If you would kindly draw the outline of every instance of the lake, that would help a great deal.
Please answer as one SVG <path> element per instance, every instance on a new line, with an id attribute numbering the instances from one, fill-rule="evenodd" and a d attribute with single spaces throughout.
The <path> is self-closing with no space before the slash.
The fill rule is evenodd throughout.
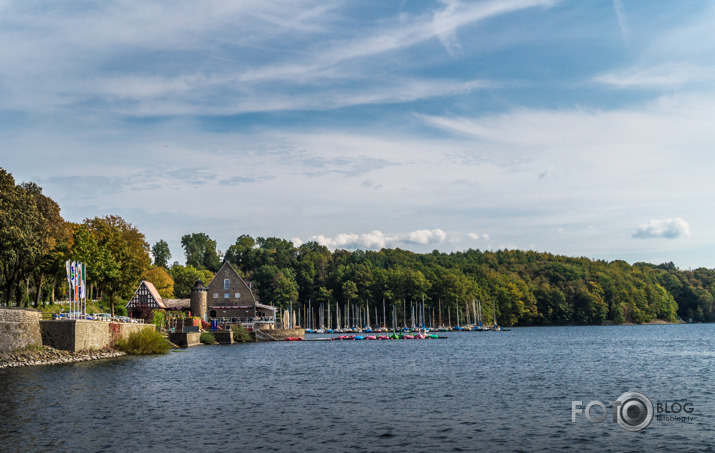
<path id="1" fill-rule="evenodd" d="M 448 332 L 444 340 L 285 342 L 198 347 L 161 356 L 124 358 L 73 364 L 0 370 L 0 443 L 5 451 L 191 451 L 388 451 L 392 452 L 449 451 L 652 451 L 656 449 L 715 452 L 715 324 L 690 324 L 686 325 L 609 326 L 515 328 L 508 332 Z M 592 423 L 581 412 L 572 423 L 572 401 L 582 401 L 582 408 L 595 399 L 606 404 L 628 391 L 642 392 L 655 407 L 690 408 L 659 421 L 655 417 L 647 428 L 636 432 L 624 430 L 608 416 L 602 423 Z M 588 415 L 598 419 L 600 407 L 593 407 Z M 670 420 L 687 415 L 687 421 Z"/>

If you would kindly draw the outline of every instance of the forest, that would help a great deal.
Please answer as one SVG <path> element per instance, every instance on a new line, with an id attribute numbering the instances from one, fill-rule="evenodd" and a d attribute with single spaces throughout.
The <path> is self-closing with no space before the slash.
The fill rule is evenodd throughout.
<path id="1" fill-rule="evenodd" d="M 0 168 L 0 304 L 38 307 L 66 299 L 65 261 L 72 260 L 86 262 L 90 298 L 103 300 L 112 310 L 120 310 L 142 280 L 152 281 L 164 298 L 186 298 L 198 278 L 207 284 L 224 261 L 230 262 L 242 276 L 253 283 L 256 295 L 262 303 L 303 311 L 304 307 L 337 306 L 344 310 L 348 304 L 368 308 L 389 306 L 401 320 L 410 304 L 423 302 L 435 320 L 455 323 L 457 315 L 464 317 L 473 300 L 480 301 L 486 320 L 494 315 L 503 326 L 646 323 L 655 320 L 697 322 L 715 322 L 715 269 L 680 270 L 672 263 L 657 264 L 608 261 L 555 255 L 542 252 L 513 250 L 416 253 L 399 249 L 333 251 L 313 241 L 296 247 L 288 240 L 273 237 L 265 238 L 241 234 L 223 253 L 206 233 L 189 233 L 180 238 L 186 264 L 170 263 L 172 254 L 166 241 L 160 240 L 151 247 L 137 228 L 117 215 L 89 218 L 78 224 L 62 219 L 59 205 L 32 182 L 17 184 L 11 174 Z"/>

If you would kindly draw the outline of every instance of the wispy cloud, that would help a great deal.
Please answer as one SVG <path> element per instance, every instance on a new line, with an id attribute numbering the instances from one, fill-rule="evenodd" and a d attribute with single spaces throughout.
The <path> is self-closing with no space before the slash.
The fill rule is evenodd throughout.
<path id="1" fill-rule="evenodd" d="M 616 14 L 620 30 L 623 38 L 627 44 L 630 40 L 630 29 L 628 23 L 622 0 L 613 0 L 614 9 Z"/>
<path id="2" fill-rule="evenodd" d="M 353 32 L 341 25 L 348 19 L 341 3 L 304 0 L 295 2 L 241 2 L 232 6 L 213 1 L 196 6 L 187 2 L 172 5 L 150 2 L 137 6 L 106 2 L 94 8 L 76 9 L 56 6 L 44 14 L 34 8 L 8 8 L 4 21 L 9 32 L 0 37 L 0 59 L 14 62 L 12 71 L 0 69 L 6 85 L 5 108 L 40 110 L 81 106 L 139 116 L 194 115 L 226 115 L 287 110 L 329 110 L 347 106 L 400 103 L 466 93 L 493 85 L 478 79 L 442 78 L 410 75 L 404 61 L 395 67 L 386 56 L 438 39 L 452 55 L 458 52 L 457 29 L 528 8 L 552 6 L 553 0 L 508 0 L 467 3 L 451 0 L 436 8 L 398 17 L 386 18 Z M 37 62 L 53 67 L 56 72 L 49 83 L 38 83 L 44 76 Z M 29 80 L 36 80 L 40 91 L 23 89 Z M 156 23 L 155 17 L 162 17 L 161 25 Z M 314 39 L 327 34 L 329 39 Z"/>
<path id="3" fill-rule="evenodd" d="M 681 61 L 679 62 L 668 62 L 649 65 L 641 65 L 611 72 L 597 76 L 594 80 L 597 82 L 619 88 L 676 88 L 694 84 L 698 84 L 715 79 L 715 67 L 705 67 Z"/>
<path id="4" fill-rule="evenodd" d="M 638 238 L 642 239 L 649 238 L 657 238 L 674 239 L 682 237 L 686 237 L 690 235 L 690 226 L 686 221 L 680 218 L 673 218 L 671 219 L 662 219 L 664 220 L 653 219 L 646 223 L 641 225 L 633 235 L 633 238 Z"/>
<path id="5" fill-rule="evenodd" d="M 711 33 L 715 19 L 715 10 L 711 7 L 704 10 L 684 24 L 660 30 L 653 36 L 649 36 L 640 49 L 635 50 L 637 58 L 619 67 L 598 74 L 592 79 L 597 83 L 621 89 L 673 89 L 696 86 L 707 82 L 711 85 L 715 79 L 715 62 L 712 57 L 715 44 L 711 38 Z M 614 6 L 623 38 L 628 42 L 632 33 L 627 21 L 622 0 L 614 0 Z"/>

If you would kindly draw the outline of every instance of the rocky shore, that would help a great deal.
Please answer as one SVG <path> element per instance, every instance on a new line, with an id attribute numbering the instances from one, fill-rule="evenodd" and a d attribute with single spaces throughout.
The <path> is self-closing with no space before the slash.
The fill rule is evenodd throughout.
<path id="1" fill-rule="evenodd" d="M 118 357 L 127 355 L 120 351 L 109 349 L 96 350 L 79 352 L 74 352 L 59 350 L 49 347 L 44 347 L 37 349 L 29 349 L 11 352 L 12 353 L 0 353 L 0 368 L 58 364 L 65 363 L 72 363 L 93 360 L 105 359 Z"/>

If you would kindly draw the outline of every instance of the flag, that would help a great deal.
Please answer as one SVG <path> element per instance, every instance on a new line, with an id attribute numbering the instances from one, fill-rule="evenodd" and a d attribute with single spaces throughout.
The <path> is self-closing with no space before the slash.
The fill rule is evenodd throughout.
<path id="1" fill-rule="evenodd" d="M 78 271 L 77 273 L 78 267 L 77 262 L 73 262 L 73 288 L 75 289 L 74 296 L 74 302 L 78 301 L 78 289 L 79 291 L 78 284 Z"/>
<path id="2" fill-rule="evenodd" d="M 67 279 L 68 283 L 71 283 L 71 262 L 72 261 L 68 260 L 66 262 L 66 267 Z"/>
<path id="3" fill-rule="evenodd" d="M 81 301 L 84 297 L 84 290 L 82 277 L 81 270 L 81 263 L 78 263 L 78 299 Z"/>
<path id="4" fill-rule="evenodd" d="M 85 301 L 87 297 L 86 274 L 86 264 L 82 262 L 82 273 L 81 271 L 82 279 L 82 297 Z"/>

